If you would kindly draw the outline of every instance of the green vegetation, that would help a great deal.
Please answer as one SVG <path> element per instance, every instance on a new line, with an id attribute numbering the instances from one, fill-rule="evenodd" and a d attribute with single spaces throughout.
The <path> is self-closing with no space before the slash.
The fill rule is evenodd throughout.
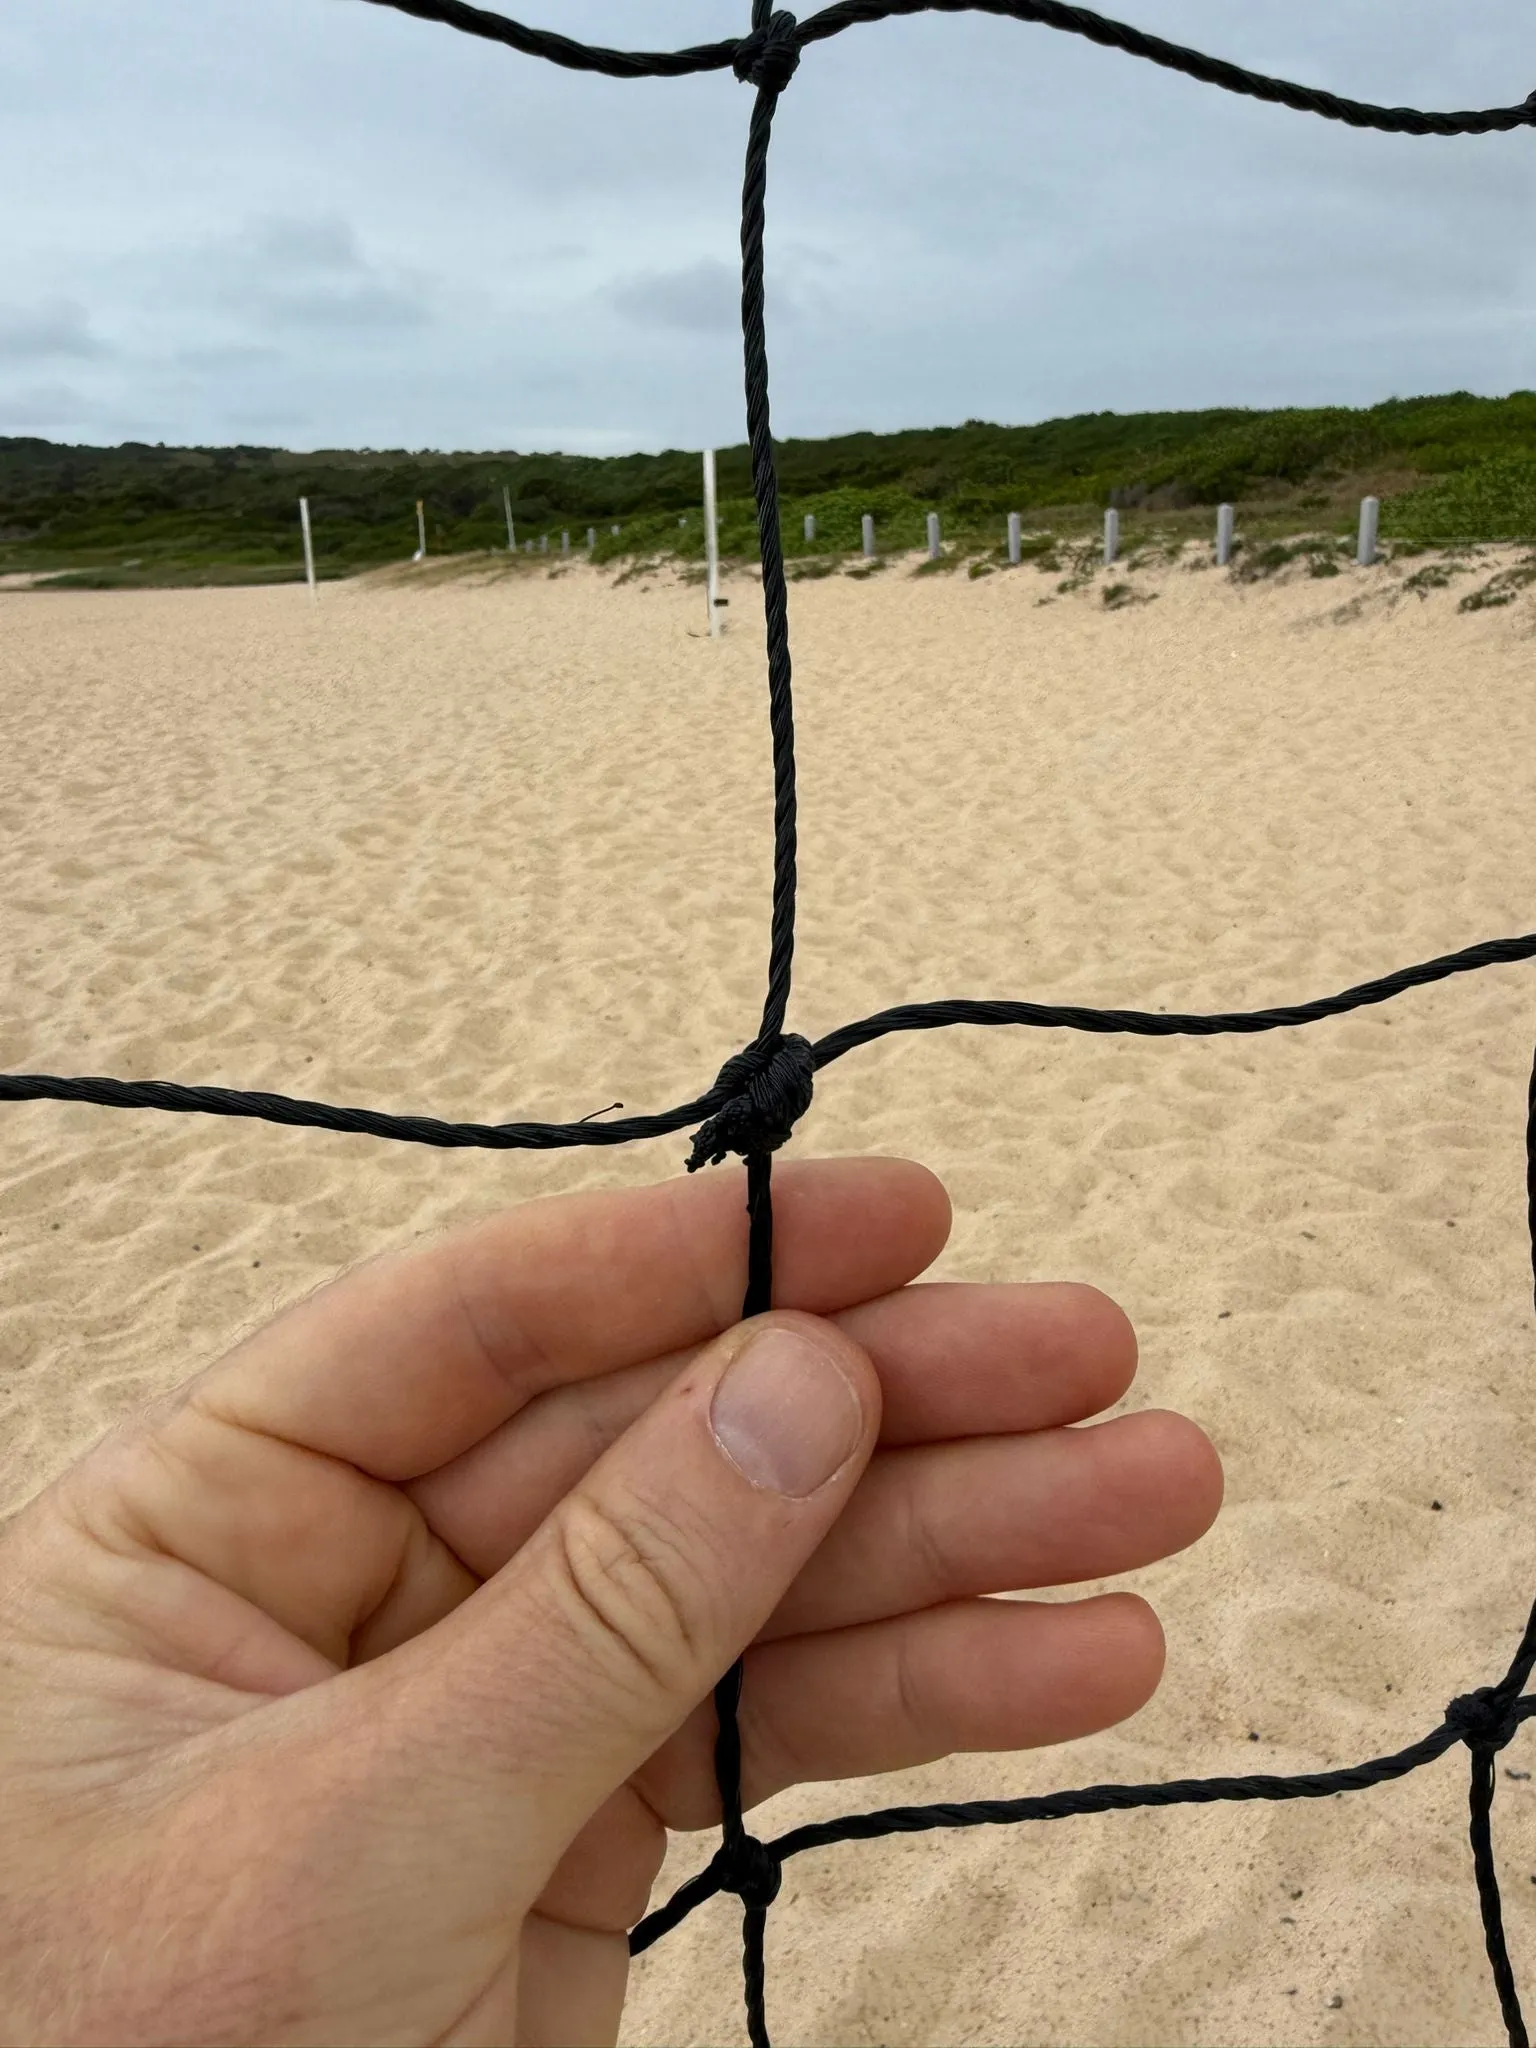
<path id="1" fill-rule="evenodd" d="M 1536 453 L 1525 451 L 1486 459 L 1399 496 L 1382 510 L 1392 514 L 1391 531 L 1409 536 L 1450 536 L 1459 539 L 1528 538 L 1536 534 Z"/>
<path id="2" fill-rule="evenodd" d="M 1005 514 L 1025 515 L 1025 556 L 1047 571 L 1081 571 L 1072 544 L 1089 536 L 1109 503 L 1121 508 L 1123 548 L 1171 547 L 1206 534 L 1216 502 L 1236 502 L 1247 554 L 1242 573 L 1273 573 L 1264 550 L 1305 530 L 1310 573 L 1331 574 L 1363 491 L 1382 497 L 1382 536 L 1398 545 L 1536 538 L 1536 393 L 1521 391 L 1499 400 L 1463 394 L 1388 402 L 1371 408 L 1085 415 L 1023 428 L 986 424 L 784 442 L 778 446 L 785 548 L 802 576 L 858 553 L 862 515 L 873 514 L 882 555 L 921 548 L 928 511 L 942 515 L 947 562 L 1001 560 Z M 285 580 L 302 573 L 296 498 L 310 497 L 320 573 L 331 577 L 407 559 L 415 548 L 415 500 L 425 499 L 432 555 L 505 548 L 502 487 L 509 489 L 520 539 L 597 532 L 596 560 L 701 557 L 698 457 L 692 451 L 604 458 L 543 455 L 329 451 L 302 455 L 264 448 L 69 447 L 22 438 L 0 440 L 0 571 L 67 572 L 74 586 Z M 718 455 L 722 553 L 755 558 L 757 535 L 745 446 Z M 804 514 L 816 515 L 817 539 L 802 541 Z"/>
<path id="3" fill-rule="evenodd" d="M 1313 578 L 1337 576 L 1340 572 L 1340 559 L 1351 554 L 1352 542 L 1334 535 L 1314 532 L 1300 535 L 1288 540 L 1270 540 L 1256 547 L 1238 549 L 1231 568 L 1234 580 L 1241 582 L 1257 581 L 1276 575 L 1294 563 L 1304 563 Z"/>
<path id="4" fill-rule="evenodd" d="M 1494 574 L 1485 585 L 1463 597 L 1458 604 L 1458 611 L 1469 612 L 1505 606 L 1514 602 L 1519 592 L 1536 582 L 1536 557 L 1531 557 Z"/>
<path id="5" fill-rule="evenodd" d="M 1139 593 L 1134 586 L 1122 581 L 1114 581 L 1103 586 L 1101 593 L 1102 604 L 1108 609 L 1120 609 L 1127 606 L 1155 601 L 1157 592 Z"/>

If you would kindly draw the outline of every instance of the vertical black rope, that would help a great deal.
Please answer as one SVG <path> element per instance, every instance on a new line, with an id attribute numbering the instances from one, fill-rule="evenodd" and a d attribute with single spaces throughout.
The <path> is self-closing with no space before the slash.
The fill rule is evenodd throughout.
<path id="1" fill-rule="evenodd" d="M 749 1271 L 743 1310 L 743 1320 L 762 1313 L 772 1306 L 772 1268 L 773 1218 L 771 1198 L 771 1153 L 755 1152 L 747 1156 L 749 1236 Z"/>
<path id="2" fill-rule="evenodd" d="M 777 1045 L 784 1031 L 792 978 L 796 884 L 796 798 L 791 657 L 776 470 L 772 447 L 765 320 L 764 246 L 767 169 L 773 118 L 780 91 L 798 62 L 791 16 L 771 14 L 771 0 L 753 0 L 753 39 L 758 47 L 745 62 L 745 77 L 757 84 L 746 153 L 741 233 L 743 366 L 752 478 L 760 538 L 775 788 L 773 901 L 768 983 L 758 1046 Z M 743 1979 L 747 2026 L 752 2048 L 771 2048 L 766 2022 L 765 1939 L 768 1904 L 778 1887 L 778 1867 L 764 1874 L 765 1851 L 745 1833 L 742 1804 L 739 1708 L 745 1667 L 739 1658 L 714 1690 L 717 1723 L 715 1774 L 723 1811 L 719 1861 L 740 1889 L 743 1900 Z M 772 1304 L 772 1155 L 768 1149 L 747 1150 L 749 1237 L 748 1279 L 742 1318 L 764 1313 Z"/>
<path id="3" fill-rule="evenodd" d="M 743 1984 L 750 2048 L 770 2048 L 765 2006 L 765 1934 L 768 1902 L 778 1887 L 777 1868 L 765 1879 L 762 1870 L 764 1848 L 746 1834 L 743 1815 L 739 1706 L 744 1676 L 744 1663 L 739 1657 L 713 1690 L 718 1729 L 714 1752 L 714 1770 L 722 1808 L 721 1844 L 715 1861 L 734 1883 L 760 1887 L 759 1895 L 743 1897 Z M 748 1277 L 742 1319 L 763 1313 L 772 1304 L 772 1254 L 771 1153 L 754 1151 L 747 1156 L 749 1235 Z"/>
<path id="4" fill-rule="evenodd" d="M 1499 1886 L 1491 1839 L 1491 1810 L 1496 1781 L 1495 1756 L 1514 1736 L 1520 1724 L 1520 1698 L 1536 1664 L 1536 1609 L 1533 1605 L 1520 1645 L 1502 1682 L 1488 1690 L 1481 1710 L 1487 1739 L 1471 1741 L 1470 1837 L 1486 1948 L 1511 2048 L 1528 2048 L 1528 2038 L 1505 1939 Z M 1531 1158 L 1528 1136 L 1528 1168 Z"/>
<path id="5" fill-rule="evenodd" d="M 1470 1752 L 1469 1832 L 1486 1949 L 1511 2048 L 1528 2048 L 1528 2039 L 1506 1944 L 1500 1892 L 1491 1836 L 1491 1811 L 1496 1782 L 1495 1756 L 1515 1737 L 1524 1717 L 1523 1689 L 1536 1665 L 1536 1607 L 1532 1607 L 1520 1645 L 1503 1680 L 1450 1701 L 1445 1721 L 1467 1745 Z"/>
<path id="6" fill-rule="evenodd" d="M 738 1710 L 744 1669 L 738 1658 L 716 1688 L 714 1696 L 719 1728 L 715 1749 L 715 1770 L 722 1801 L 722 1841 L 717 1861 L 743 1878 L 752 1868 L 752 1851 L 762 1854 L 762 1846 L 747 1835 L 744 1824 L 740 1781 L 741 1761 Z M 762 1897 L 748 1896 L 743 1899 L 742 1963 L 745 2012 L 751 2048 L 771 2048 L 766 2019 L 765 1939 L 769 1892 Z M 771 1891 L 778 1890 L 776 1876 Z"/>
<path id="7" fill-rule="evenodd" d="M 1495 1750 L 1478 1744 L 1471 1751 L 1470 1834 L 1476 1883 L 1487 1951 L 1510 2048 L 1530 2048 L 1515 1985 L 1503 1927 L 1500 1891 L 1491 1840 L 1491 1809 L 1496 1780 Z"/>
<path id="8" fill-rule="evenodd" d="M 796 879 L 796 806 L 791 656 L 788 631 L 787 588 L 780 530 L 778 487 L 771 435 L 764 302 L 764 242 L 767 163 L 778 90 L 767 83 L 759 87 L 752 112 L 744 176 L 742 236 L 742 312 L 746 410 L 761 554 L 775 787 L 775 854 L 769 983 L 761 1030 L 764 1041 L 782 1032 L 787 1011 L 793 958 Z"/>

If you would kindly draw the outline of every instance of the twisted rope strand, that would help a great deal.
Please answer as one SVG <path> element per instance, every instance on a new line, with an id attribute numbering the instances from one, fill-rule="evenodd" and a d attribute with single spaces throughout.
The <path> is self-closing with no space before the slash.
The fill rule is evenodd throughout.
<path id="1" fill-rule="evenodd" d="M 746 408 L 760 547 L 774 769 L 774 874 L 769 974 L 762 1026 L 763 1037 L 782 1032 L 790 993 L 795 929 L 797 818 L 791 661 L 787 591 L 770 415 L 764 300 L 764 242 L 767 164 L 778 91 L 766 83 L 758 89 L 751 116 L 744 177 L 742 235 L 742 309 Z M 794 26 L 790 15 L 771 16 L 755 34 L 768 39 L 776 20 Z"/>
<path id="2" fill-rule="evenodd" d="M 530 28 L 497 13 L 457 0 L 367 0 L 367 4 L 385 7 L 538 57 L 565 68 L 622 79 L 651 76 L 675 77 L 730 67 L 740 43 L 739 37 L 669 53 L 626 52 L 582 43 L 549 30 Z"/>
<path id="3" fill-rule="evenodd" d="M 1072 34 L 1229 92 L 1377 132 L 1447 136 L 1505 132 L 1536 124 L 1536 91 L 1520 105 L 1455 112 L 1437 112 L 1367 103 L 1246 69 L 1062 0 L 839 0 L 797 27 L 796 40 L 801 49 L 859 26 L 920 13 L 985 13 Z M 582 43 L 551 31 L 535 29 L 462 0 L 367 0 L 570 68 L 619 78 L 679 76 L 731 68 L 746 37 L 665 53 L 626 52 Z M 770 15 L 771 0 L 753 0 L 753 33 L 765 29 Z"/>
<path id="4" fill-rule="evenodd" d="M 455 1149 L 552 1149 L 564 1146 L 610 1146 L 658 1137 L 697 1125 L 725 1107 L 733 1092 L 718 1081 L 706 1093 L 673 1109 L 614 1121 L 462 1123 L 334 1105 L 268 1093 L 156 1081 L 128 1082 L 98 1077 L 0 1074 L 0 1101 L 60 1100 L 112 1107 L 240 1117 Z M 989 1027 L 1007 1025 L 1147 1036 L 1249 1034 L 1299 1026 L 1392 999 L 1408 990 L 1459 974 L 1536 958 L 1536 933 L 1481 943 L 1309 1002 L 1248 1012 L 1201 1014 L 1147 1012 L 1001 1000 L 952 999 L 894 1007 L 841 1027 L 812 1045 L 812 1063 L 817 1072 L 856 1048 L 897 1032 L 930 1030 L 961 1024 Z M 792 838 L 788 860 L 783 858 L 782 816 L 794 832 L 792 757 L 787 812 L 776 811 L 776 911 L 782 901 L 792 937 L 794 875 Z M 1536 1173 L 1530 1181 L 1533 1232 L 1536 1228 Z M 786 700 L 785 750 L 792 749 L 793 733 Z"/>
<path id="5" fill-rule="evenodd" d="M 954 13 L 979 12 L 1038 24 L 1083 37 L 1102 47 L 1113 48 L 1220 89 L 1366 129 L 1399 134 L 1448 136 L 1509 131 L 1524 126 L 1536 126 L 1536 93 L 1520 106 L 1474 111 L 1442 113 L 1364 103 L 1252 71 L 1061 0 L 838 0 L 800 28 L 802 45 L 825 39 L 859 24 L 929 12 Z"/>
<path id="6" fill-rule="evenodd" d="M 1147 1807 L 1234 1802 L 1324 1798 L 1395 1781 L 1434 1761 L 1466 1737 L 1449 1721 L 1400 1752 L 1334 1771 L 1281 1776 L 1261 1774 L 1133 1785 L 1106 1784 L 1050 1794 L 1009 1799 L 894 1807 L 801 1826 L 762 1845 L 782 1863 L 797 1854 L 842 1843 L 951 1828 L 1012 1825 L 1023 1821 L 1064 1819 Z M 713 1862 L 631 1930 L 631 1954 L 641 1953 L 724 1887 Z M 1521 1724 L 1536 1714 L 1535 1695 L 1516 1701 L 1516 1718 Z"/>

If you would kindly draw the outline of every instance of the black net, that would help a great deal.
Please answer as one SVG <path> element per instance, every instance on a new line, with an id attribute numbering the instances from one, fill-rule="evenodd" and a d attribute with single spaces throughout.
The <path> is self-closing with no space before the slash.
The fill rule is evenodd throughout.
<path id="1" fill-rule="evenodd" d="M 689 1171 L 739 1154 L 748 1165 L 749 1273 L 743 1316 L 772 1307 L 771 1159 L 810 1104 L 815 1074 L 850 1051 L 887 1034 L 956 1025 L 1013 1025 L 1156 1036 L 1252 1033 L 1295 1027 L 1387 1000 L 1434 980 L 1536 956 L 1536 934 L 1485 942 L 1316 1000 L 1261 1011 L 1184 1015 L 999 1001 L 952 1000 L 900 1006 L 847 1025 L 813 1044 L 785 1030 L 791 988 L 796 896 L 796 798 L 790 633 L 770 416 L 764 312 L 764 236 L 767 172 L 775 107 L 808 48 L 861 24 L 926 12 L 980 12 L 1064 31 L 1237 94 L 1382 133 L 1449 137 L 1536 128 L 1536 92 L 1518 106 L 1446 113 L 1371 105 L 1252 72 L 1057 0 L 839 0 L 805 22 L 754 0 L 749 34 L 675 52 L 629 52 L 592 47 L 455 0 L 367 0 L 572 69 L 619 78 L 672 77 L 726 70 L 755 89 L 747 142 L 742 215 L 742 322 L 748 435 L 761 550 L 774 773 L 774 876 L 767 994 L 759 1034 L 698 1098 L 670 1110 L 610 1122 L 457 1124 L 242 1091 L 94 1078 L 0 1075 L 0 1100 L 55 1100 L 252 1118 L 443 1147 L 528 1149 L 621 1144 L 696 1128 Z M 786 1859 L 810 1849 L 897 1833 L 1039 1821 L 1145 1806 L 1326 1797 L 1399 1779 L 1465 1742 L 1471 1754 L 1470 1839 L 1487 1951 L 1511 2048 L 1528 2044 L 1506 1945 L 1490 1827 L 1496 1756 L 1536 1708 L 1524 1691 L 1536 1661 L 1536 1606 L 1502 1679 L 1452 1700 L 1440 1725 L 1407 1749 L 1345 1769 L 1287 1777 L 1259 1775 L 1131 1786 L 1104 1785 L 1042 1797 L 896 1808 L 801 1827 L 766 1844 L 747 1833 L 742 1812 L 738 1711 L 744 1670 L 738 1660 L 714 1690 L 719 1726 L 715 1763 L 723 1816 L 721 1847 L 708 1868 L 630 1932 L 630 1952 L 639 1954 L 722 1890 L 743 1901 L 745 2014 L 754 2048 L 766 2045 L 764 1929 Z M 1536 1066 L 1525 1125 L 1533 1272 L 1536 1268 Z"/>

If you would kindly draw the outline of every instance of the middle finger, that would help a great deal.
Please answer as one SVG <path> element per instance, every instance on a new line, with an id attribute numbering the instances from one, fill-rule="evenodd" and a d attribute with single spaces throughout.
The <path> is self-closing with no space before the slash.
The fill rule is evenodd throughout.
<path id="1" fill-rule="evenodd" d="M 1080 1584 L 1144 1567 L 1186 1548 L 1207 1531 L 1219 1510 L 1223 1484 L 1219 1460 L 1205 1433 L 1182 1415 L 1145 1410 L 1094 1426 L 971 1440 L 877 1454 L 851 1499 L 760 1634 L 759 1641 L 852 1627 L 974 1596 Z"/>
<path id="2" fill-rule="evenodd" d="M 1122 1310 L 1095 1289 L 1075 1284 L 995 1285 L 935 1283 L 909 1286 L 829 1317 L 869 1352 L 883 1386 L 882 1448 L 1047 1429 L 1082 1420 L 1115 1403 L 1132 1380 L 1136 1362 L 1135 1336 Z M 434 1533 L 482 1579 L 501 1569 L 608 1446 L 634 1422 L 698 1354 L 694 1347 L 639 1366 L 561 1387 L 539 1397 L 466 1453 L 405 1486 Z"/>

